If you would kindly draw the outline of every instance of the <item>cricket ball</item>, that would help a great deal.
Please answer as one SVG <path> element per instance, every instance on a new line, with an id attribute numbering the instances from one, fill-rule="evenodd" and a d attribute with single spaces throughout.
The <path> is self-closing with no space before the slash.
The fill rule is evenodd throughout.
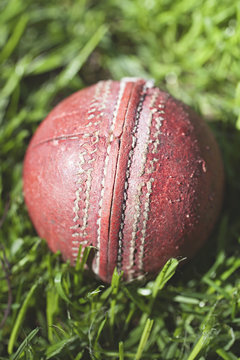
<path id="1" fill-rule="evenodd" d="M 38 128 L 29 145 L 24 162 L 24 195 L 31 219 L 40 237 L 45 238 L 53 252 L 60 250 L 64 258 L 75 264 L 80 244 L 84 247 L 92 245 L 96 250 L 91 266 L 94 272 L 105 282 L 110 282 L 115 267 L 124 272 L 123 278 L 127 281 L 149 274 L 157 273 L 170 257 L 184 257 L 191 258 L 204 243 L 212 230 L 221 206 L 223 185 L 223 167 L 218 146 L 210 130 L 204 121 L 191 109 L 165 92 L 154 86 L 153 82 L 134 78 L 126 78 L 119 81 L 103 81 L 75 93 L 56 106 Z"/>

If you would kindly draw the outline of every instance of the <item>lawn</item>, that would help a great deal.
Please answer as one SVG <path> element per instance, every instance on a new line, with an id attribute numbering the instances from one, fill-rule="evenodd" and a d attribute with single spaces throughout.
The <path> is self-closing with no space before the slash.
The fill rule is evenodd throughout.
<path id="1" fill-rule="evenodd" d="M 0 359 L 66 359 L 77 360 L 81 359 L 210 360 L 240 360 L 240 200 L 240 3 L 230 0 L 120 0 L 57 0 L 0 0 L 0 236 Z M 38 237 L 28 216 L 22 193 L 22 168 L 24 155 L 31 137 L 39 124 L 56 104 L 70 94 L 103 79 L 120 79 L 127 76 L 150 78 L 160 87 L 191 106 L 208 122 L 220 146 L 225 168 L 225 195 L 221 215 L 207 243 L 193 260 L 182 266 L 174 258 L 168 262 L 155 280 L 128 284 L 121 282 L 119 275 L 114 273 L 111 285 L 106 285 L 83 270 L 87 252 L 75 268 L 62 261 L 60 254 L 52 254 L 43 239 Z"/>

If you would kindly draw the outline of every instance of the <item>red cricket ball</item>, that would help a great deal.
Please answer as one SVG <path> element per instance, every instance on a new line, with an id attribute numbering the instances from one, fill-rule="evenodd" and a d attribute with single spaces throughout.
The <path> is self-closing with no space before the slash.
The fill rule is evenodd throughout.
<path id="1" fill-rule="evenodd" d="M 169 258 L 181 256 L 192 257 L 205 241 L 212 229 L 221 206 L 223 185 L 223 167 L 218 147 L 212 134 L 206 124 L 190 108 L 153 85 L 153 81 L 127 78 L 120 81 L 104 81 L 75 93 L 57 105 L 38 128 L 29 146 L 24 163 L 24 194 L 30 216 L 39 235 L 47 240 L 49 246 L 54 252 L 60 249 L 65 259 L 69 259 L 73 265 L 76 260 L 80 243 L 84 246 L 92 245 L 97 249 L 92 266 L 93 270 L 102 280 L 109 282 L 115 267 L 124 271 L 124 279 L 128 281 L 146 274 L 157 273 Z"/>

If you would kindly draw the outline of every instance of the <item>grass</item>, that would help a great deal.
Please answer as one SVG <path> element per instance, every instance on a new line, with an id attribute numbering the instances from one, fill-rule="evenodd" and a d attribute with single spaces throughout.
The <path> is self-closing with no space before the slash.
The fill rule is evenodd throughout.
<path id="1" fill-rule="evenodd" d="M 180 1 L 160 0 L 105 0 L 101 1 L 73 0 L 46 1 L 42 0 L 1 0 L 0 5 L 0 157 L 0 359 L 118 359 L 122 360 L 131 359 L 240 360 L 240 204 L 239 164 L 240 160 L 240 46 L 240 7 L 237 1 L 225 0 Z M 171 260 L 153 282 L 124 285 L 115 272 L 110 286 L 101 283 L 84 271 L 81 263 L 74 268 L 61 261 L 60 255 L 50 253 L 44 241 L 38 238 L 29 220 L 23 200 L 21 175 L 23 158 L 28 143 L 37 126 L 55 104 L 74 91 L 106 78 L 119 79 L 124 76 L 138 76 L 156 79 L 156 84 L 196 109 L 210 124 L 222 150 L 226 176 L 225 201 L 220 219 L 208 243 L 192 262 L 178 267 L 178 260 Z"/>

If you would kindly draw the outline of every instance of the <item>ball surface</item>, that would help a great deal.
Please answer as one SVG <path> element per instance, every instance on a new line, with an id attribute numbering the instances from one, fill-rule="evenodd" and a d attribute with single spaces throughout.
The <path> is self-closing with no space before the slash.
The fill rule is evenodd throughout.
<path id="1" fill-rule="evenodd" d="M 109 282 L 115 267 L 124 272 L 124 280 L 129 281 L 140 276 L 157 273 L 169 258 L 181 256 L 192 257 L 207 239 L 214 225 L 221 206 L 223 183 L 223 168 L 218 146 L 206 123 L 191 109 L 165 92 L 154 86 L 152 82 L 139 79 L 126 78 L 119 81 L 103 81 L 75 93 L 57 105 L 40 125 L 30 143 L 24 160 L 24 196 L 30 216 L 39 235 L 46 240 L 53 252 L 60 250 L 64 258 L 69 260 L 74 264 L 78 254 L 79 245 L 87 246 L 92 244 L 96 249 L 92 265 L 93 271 L 104 281 Z"/>

